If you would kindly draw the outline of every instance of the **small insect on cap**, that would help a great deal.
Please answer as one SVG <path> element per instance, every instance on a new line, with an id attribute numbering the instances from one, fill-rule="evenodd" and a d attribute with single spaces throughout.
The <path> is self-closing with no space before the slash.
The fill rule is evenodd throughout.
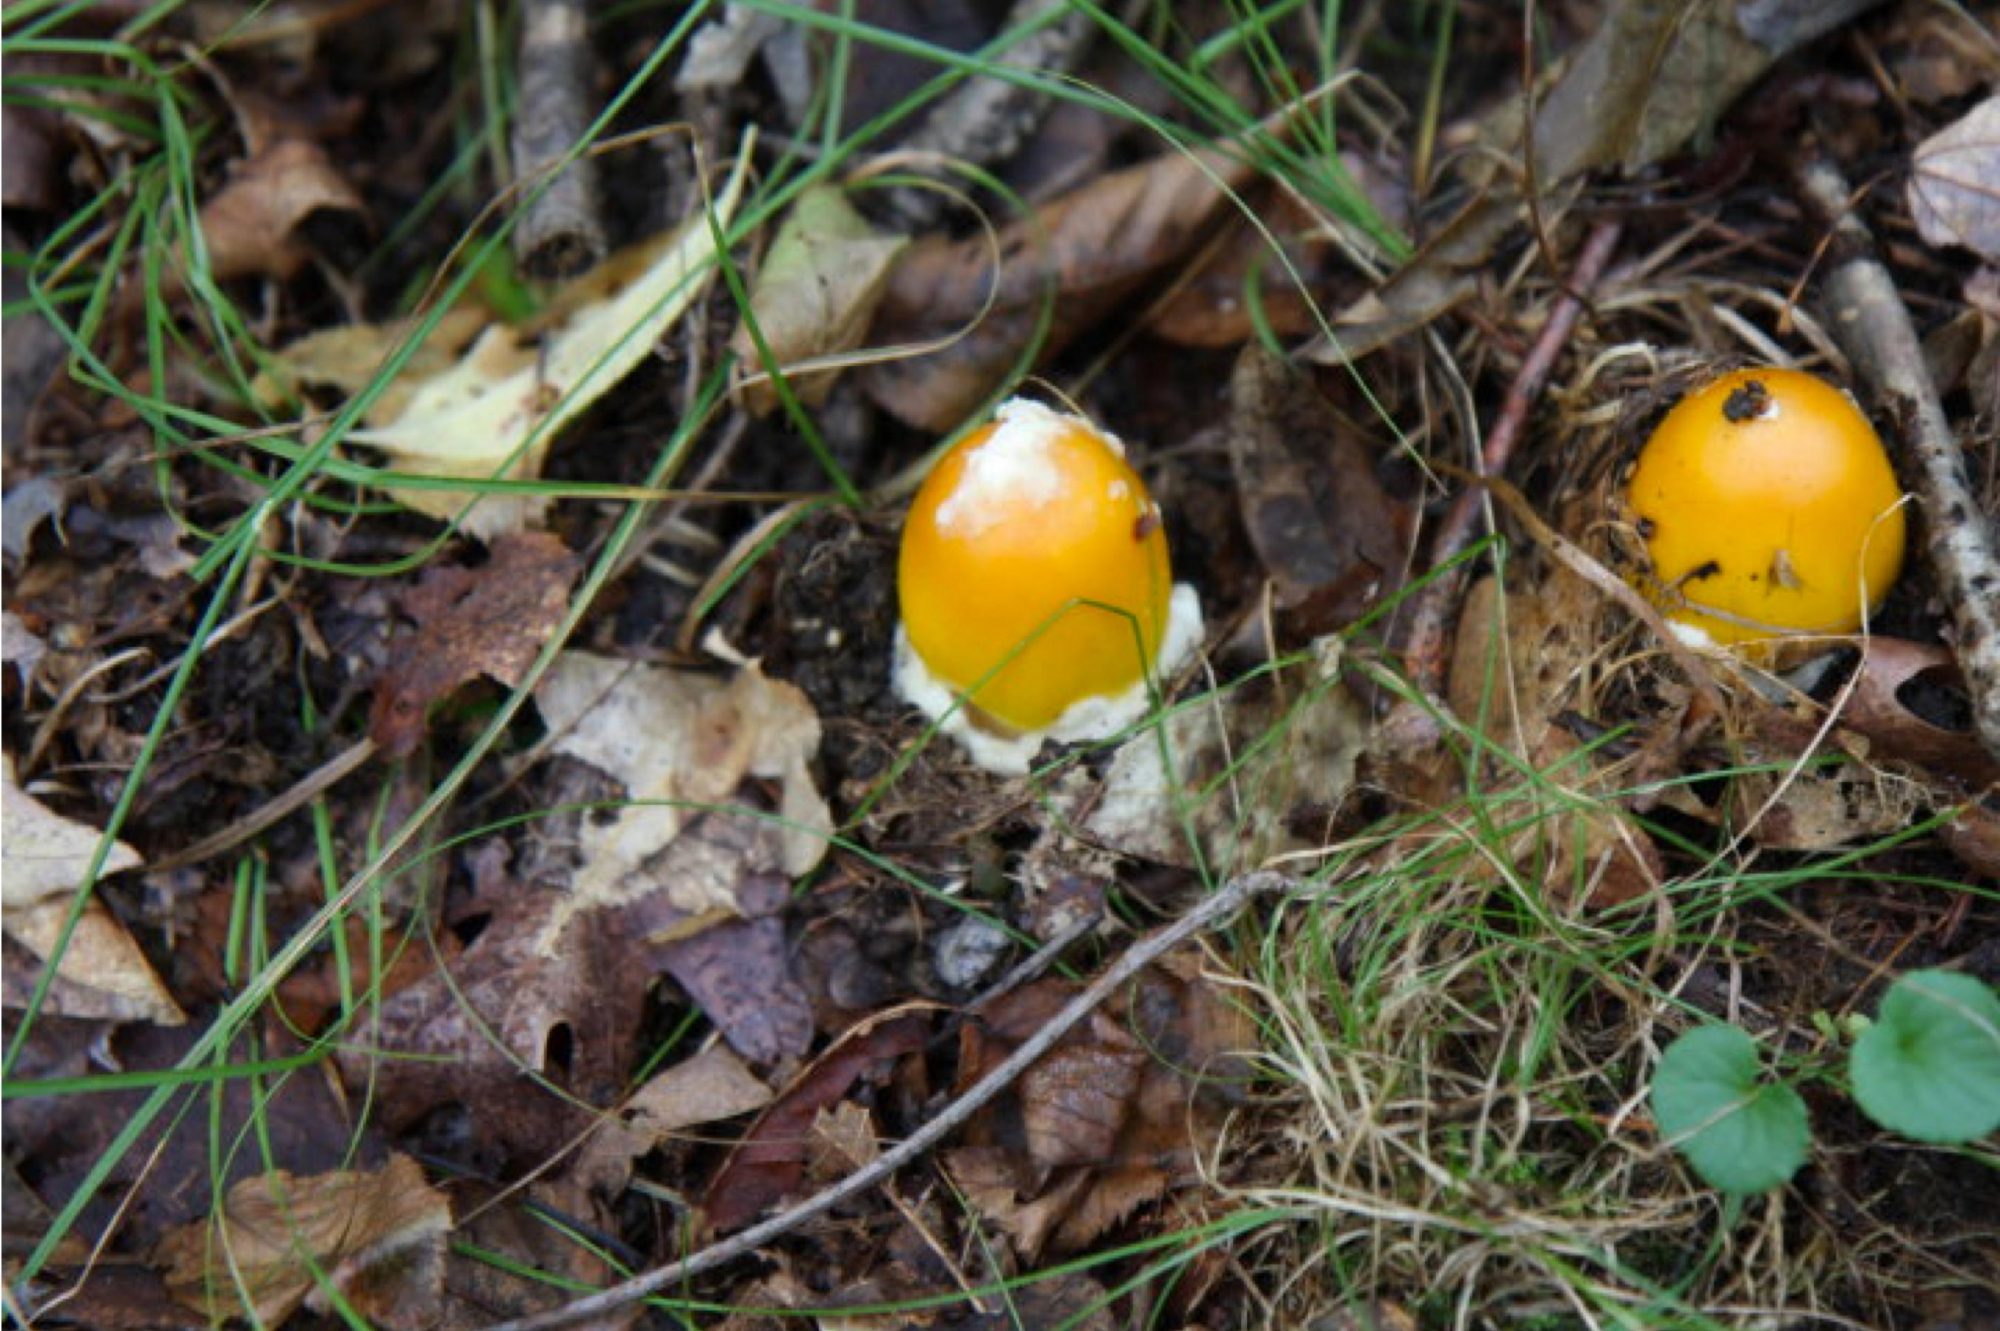
<path id="1" fill-rule="evenodd" d="M 1906 543 L 1901 493 L 1881 440 L 1844 392 L 1802 371 L 1750 368 L 1726 374 L 1681 400 L 1664 418 L 1641 452 L 1628 487 L 1628 500 L 1653 566 L 1639 586 L 1673 622 L 1724 644 L 1799 635 L 1853 632 L 1882 601 L 1901 570 Z"/>

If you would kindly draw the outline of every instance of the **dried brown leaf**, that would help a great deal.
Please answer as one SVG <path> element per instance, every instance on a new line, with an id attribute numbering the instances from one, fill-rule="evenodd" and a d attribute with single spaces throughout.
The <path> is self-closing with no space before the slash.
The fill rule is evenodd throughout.
<path id="1" fill-rule="evenodd" d="M 2000 783 L 2000 765 L 1988 754 L 1970 728 L 1952 730 L 1924 718 L 1903 702 L 1904 689 L 1929 683 L 1948 693 L 1961 684 L 1954 656 L 1944 647 L 1892 638 L 1871 637 L 1852 690 L 1839 716 L 1842 726 L 1869 739 L 1871 755 L 1915 765 L 1973 791 Z"/>
<path id="2" fill-rule="evenodd" d="M 883 1019 L 847 1036 L 812 1063 L 758 1119 L 709 1185 L 702 1204 L 708 1224 L 717 1231 L 733 1230 L 749 1223 L 770 1206 L 799 1190 L 811 1151 L 812 1129 L 822 1111 L 838 1103 L 859 1080 L 884 1081 L 900 1058 L 922 1050 L 930 1025 L 924 1014 L 912 1013 Z"/>
<path id="3" fill-rule="evenodd" d="M 655 1143 L 679 1129 L 736 1117 L 762 1109 L 774 1097 L 771 1089 L 727 1049 L 713 1045 L 651 1078 L 628 1102 L 623 1114 L 631 1130 L 650 1136 Z"/>
<path id="4" fill-rule="evenodd" d="M 401 596 L 401 608 L 418 628 L 398 641 L 375 695 L 370 723 L 371 736 L 390 757 L 406 756 L 422 741 L 426 711 L 475 677 L 488 676 L 504 684 L 518 684 L 566 610 L 568 592 L 582 565 L 560 538 L 546 532 L 526 532 L 496 540 L 489 561 L 481 567 L 445 566 L 427 569 L 418 585 Z"/>
<path id="5" fill-rule="evenodd" d="M 1760 770 L 1743 773 L 1731 786 L 1730 801 L 1734 822 L 1759 844 L 1776 849 L 1821 851 L 1862 844 L 1908 827 L 1927 805 L 1927 792 L 1909 780 L 1851 763 L 1828 769 L 1814 767 L 1776 772 Z"/>
<path id="6" fill-rule="evenodd" d="M 660 1146 L 684 1129 L 738 1117 L 764 1108 L 774 1096 L 770 1088 L 750 1071 L 736 1054 L 722 1045 L 712 1045 L 655 1075 L 628 1100 L 616 1116 L 594 1134 L 581 1153 L 575 1174 L 601 1195 L 612 1196 L 624 1190 L 634 1159 Z"/>
<path id="7" fill-rule="evenodd" d="M 830 1184 L 874 1162 L 882 1154 L 872 1115 L 867 1108 L 852 1101 L 842 1101 L 817 1113 L 812 1125 L 807 1176 L 816 1185 Z"/>
<path id="8" fill-rule="evenodd" d="M 461 1105 L 479 1141 L 508 1159 L 538 1159 L 589 1123 L 588 1105 L 610 1105 L 622 1093 L 654 969 L 648 947 L 613 917 L 588 914 L 569 923 L 552 951 L 545 943 L 558 894 L 521 889 L 499 908 L 476 937 L 450 965 L 382 1001 L 367 1046 L 344 1047 L 338 1061 L 350 1087 L 370 1089 L 384 1125 L 397 1132 L 444 1105 Z"/>
<path id="9" fill-rule="evenodd" d="M 2000 882 L 2000 811 L 1983 803 L 1974 802 L 1960 806 L 1951 820 L 1940 828 L 1940 840 L 1967 868 L 1991 881 Z"/>
<path id="10" fill-rule="evenodd" d="M 1038 352 L 1046 359 L 1093 324 L 1139 284 L 1185 254 L 1200 240 L 1229 196 L 1254 174 L 1244 161 L 1219 151 L 1165 154 L 1146 163 L 1099 178 L 1000 231 L 998 250 L 1002 265 L 995 280 L 993 244 L 983 233 L 958 242 L 931 236 L 912 246 L 897 264 L 871 334 L 875 342 L 912 343 L 953 336 L 985 312 L 976 327 L 941 350 L 872 366 L 862 375 L 869 392 L 890 412 L 913 426 L 940 433 L 956 427 L 1019 361 L 1035 331 L 1046 301 L 1055 300 L 1055 318 Z"/>
<path id="11" fill-rule="evenodd" d="M 1224 1107 L 1239 1097 L 1256 1033 L 1247 1015 L 1226 1003 L 1192 954 L 1176 955 L 1140 976 L 1117 1003 L 1098 1012 L 1031 1068 L 1008 1093 L 968 1123 L 963 1144 L 945 1157 L 952 1176 L 981 1212 L 1008 1233 L 1023 1256 L 1084 1248 L 1137 1209 L 1198 1178 L 1193 1163 L 1212 1147 Z M 1069 982 L 1043 980 L 986 1004 L 962 1030 L 958 1084 L 961 1091 L 1005 1059 L 1076 992 Z"/>
<path id="12" fill-rule="evenodd" d="M 323 1311 L 329 1305 L 320 1283 L 321 1274 L 347 1305 L 393 1331 L 416 1331 L 435 1320 L 442 1291 L 442 1261 L 452 1213 L 446 1196 L 430 1187 L 414 1159 L 398 1155 L 379 1171 L 343 1172 L 300 1178 L 281 1170 L 248 1178 L 231 1188 L 220 1214 L 169 1233 L 157 1248 L 156 1259 L 169 1268 L 168 1282 L 177 1300 L 215 1320 L 248 1314 L 266 1322 L 278 1322 L 305 1303 Z"/>
<path id="13" fill-rule="evenodd" d="M 1255 343 L 1239 356 L 1231 381 L 1230 449 L 1239 502 L 1249 537 L 1274 582 L 1279 607 L 1295 612 L 1296 631 L 1311 638 L 1342 628 L 1400 585 L 1413 535 L 1408 508 L 1392 499 L 1377 480 L 1372 455 L 1353 425 L 1342 417 L 1301 372 Z"/>
<path id="14" fill-rule="evenodd" d="M 220 279 L 257 275 L 288 279 L 302 267 L 310 253 L 297 239 L 298 227 L 314 213 L 327 210 L 361 214 L 366 210 L 362 200 L 317 144 L 296 137 L 276 140 L 236 167 L 226 185 L 201 206 L 199 219 L 213 277 Z"/>

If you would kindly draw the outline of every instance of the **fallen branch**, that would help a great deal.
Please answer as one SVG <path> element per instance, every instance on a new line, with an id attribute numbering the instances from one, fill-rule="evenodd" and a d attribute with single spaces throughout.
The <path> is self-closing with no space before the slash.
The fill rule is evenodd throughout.
<path id="1" fill-rule="evenodd" d="M 933 1148 L 1004 1091 L 1079 1024 L 1148 965 L 1194 935 L 1221 924 L 1258 896 L 1298 889 L 1299 881 L 1286 875 L 1260 870 L 1232 879 L 1174 923 L 1135 943 L 1106 971 L 1059 1010 L 1032 1038 L 912 1135 L 868 1165 L 786 1211 L 692 1255 L 547 1312 L 490 1326 L 486 1331 L 547 1331 L 611 1313 L 744 1256 L 854 1197 L 877 1186 Z"/>
<path id="2" fill-rule="evenodd" d="M 1914 484 L 1933 567 L 1956 626 L 1955 654 L 1970 697 L 1975 731 L 1987 752 L 2000 759 L 2000 559 L 1996 558 L 1993 516 L 1984 512 L 1973 492 L 1963 452 L 1949 425 L 1915 328 L 1891 275 L 1877 258 L 1868 228 L 1851 207 L 1854 194 L 1839 170 L 1820 154 L 1808 154 L 1796 174 L 1795 185 L 1804 203 L 1831 231 L 1832 268 L 1824 284 L 1830 326 L 1887 420 L 1906 479 Z"/>

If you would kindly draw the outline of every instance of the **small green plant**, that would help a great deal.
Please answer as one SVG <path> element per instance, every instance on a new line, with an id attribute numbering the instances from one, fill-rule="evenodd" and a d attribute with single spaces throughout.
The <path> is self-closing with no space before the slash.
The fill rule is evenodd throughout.
<path id="1" fill-rule="evenodd" d="M 1860 1023 L 1848 1061 L 1848 1084 L 1861 1111 L 1883 1127 L 1921 1141 L 1946 1145 L 1973 1141 L 2000 1128 L 2000 996 L 1973 976 L 1927 969 L 1901 977 L 1889 990 L 1873 1023 Z M 1688 1031 L 1664 1051 L 1651 1091 L 1653 1113 L 1663 1136 L 1685 1155 L 1697 1174 L 1713 1187 L 1731 1194 L 1753 1194 L 1784 1184 L 1804 1162 L 1810 1138 L 1806 1106 L 1793 1083 L 1766 1078 L 1754 1040 L 1737 1026 L 1716 1024 Z"/>
<path id="2" fill-rule="evenodd" d="M 1849 1066 L 1853 1093 L 1862 1110 L 1879 1125 L 1915 1139 L 1935 1143 L 1958 1143 L 1980 1138 L 2000 1128 L 2000 996 L 1973 976 L 1936 970 L 1912 973 L 1896 983 L 1885 997 L 1876 1020 L 1854 1043 Z"/>
<path id="3" fill-rule="evenodd" d="M 1749 1035 L 1733 1025 L 1709 1025 L 1687 1032 L 1665 1051 L 1652 1088 L 1653 1111 L 1661 1133 L 1682 1151 L 1702 1178 L 1721 1190 L 1734 1193 L 1758 1193 L 1786 1182 L 1805 1160 L 1809 1140 L 1808 1111 L 1799 1093 L 1788 1083 L 1765 1081 L 1755 1044 Z"/>

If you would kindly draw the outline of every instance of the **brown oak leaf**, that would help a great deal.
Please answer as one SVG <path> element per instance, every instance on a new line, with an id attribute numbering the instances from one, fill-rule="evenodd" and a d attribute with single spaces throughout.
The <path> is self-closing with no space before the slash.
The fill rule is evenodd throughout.
<path id="1" fill-rule="evenodd" d="M 402 594 L 399 607 L 417 628 L 397 643 L 374 696 L 369 733 L 388 757 L 406 757 L 422 738 L 427 708 L 481 674 L 512 686 L 519 683 L 563 613 L 581 562 L 558 537 L 546 532 L 524 532 L 495 540 L 489 561 L 481 567 L 447 566 L 428 569 L 417 586 Z"/>

